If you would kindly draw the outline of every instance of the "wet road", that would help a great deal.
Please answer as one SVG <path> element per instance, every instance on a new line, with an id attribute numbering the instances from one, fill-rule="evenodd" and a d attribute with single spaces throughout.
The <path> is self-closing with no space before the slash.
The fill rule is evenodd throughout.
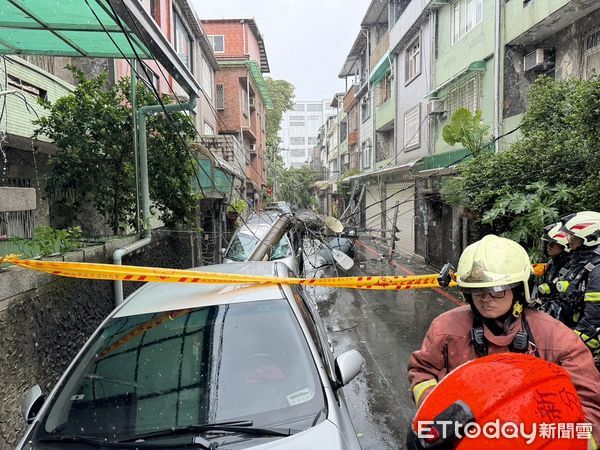
<path id="1" fill-rule="evenodd" d="M 456 306 L 457 299 L 445 292 L 427 290 L 395 292 L 321 288 L 314 288 L 310 293 L 314 296 L 334 347 L 335 356 L 345 351 L 354 348 L 360 351 L 366 362 L 363 372 L 344 389 L 355 428 L 364 449 L 404 449 L 405 433 L 414 414 L 415 409 L 406 375 L 406 367 L 410 354 L 419 347 L 432 319 L 441 313 Z M 433 269 L 402 257 L 395 257 L 391 263 L 379 257 L 375 248 L 370 244 L 359 241 L 354 265 L 351 271 L 339 273 L 340 276 L 377 275 L 396 275 L 433 273 Z M 306 276 L 336 276 L 335 268 L 317 269 L 322 261 L 307 257 Z M 305 249 L 310 254 L 310 247 Z"/>

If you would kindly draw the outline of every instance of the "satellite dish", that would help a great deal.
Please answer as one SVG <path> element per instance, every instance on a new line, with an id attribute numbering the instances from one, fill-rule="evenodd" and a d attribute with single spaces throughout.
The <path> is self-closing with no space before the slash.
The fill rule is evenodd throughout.
<path id="1" fill-rule="evenodd" d="M 350 257 L 341 251 L 337 249 L 332 249 L 332 255 L 336 263 L 345 270 L 349 270 L 353 267 L 354 263 L 354 260 Z"/>
<path id="2" fill-rule="evenodd" d="M 333 231 L 335 233 L 340 233 L 344 230 L 344 226 L 343 225 L 340 221 L 335 218 L 331 216 L 329 216 L 325 219 L 325 223 L 326 227 Z"/>

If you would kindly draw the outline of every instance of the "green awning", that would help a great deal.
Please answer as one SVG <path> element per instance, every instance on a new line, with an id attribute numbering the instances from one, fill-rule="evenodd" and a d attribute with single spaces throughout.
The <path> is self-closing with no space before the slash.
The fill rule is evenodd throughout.
<path id="1" fill-rule="evenodd" d="M 391 66 L 389 53 L 388 51 L 381 59 L 373 69 L 370 75 L 370 80 L 372 83 L 376 83 L 384 77 L 387 72 L 391 70 Z"/>
<path id="2" fill-rule="evenodd" d="M 450 78 L 439 85 L 434 89 L 425 95 L 425 98 L 431 97 L 435 97 L 443 88 L 447 87 L 461 79 L 465 74 L 472 72 L 484 72 L 486 69 L 486 62 L 483 60 L 478 60 L 469 64 L 468 66 L 461 70 Z"/>
<path id="3" fill-rule="evenodd" d="M 137 54 L 140 58 L 156 60 L 167 70 L 188 93 L 200 91 L 200 87 L 188 69 L 182 62 L 166 38 L 138 0 L 0 0 L 0 54 L 15 55 L 36 55 L 97 58 L 135 58 Z"/>
<path id="4" fill-rule="evenodd" d="M 121 54 L 106 32 L 107 30 L 118 46 L 129 59 L 136 56 L 116 21 L 107 0 L 71 0 L 0 0 L 0 54 L 22 54 L 85 57 L 123 58 Z M 126 26 L 136 51 L 145 59 L 153 59 L 148 49 L 132 31 Z"/>
<path id="5" fill-rule="evenodd" d="M 273 107 L 272 101 L 270 97 L 266 83 L 262 75 L 262 73 L 258 63 L 252 60 L 247 60 L 245 63 L 260 93 L 264 100 L 266 109 L 272 109 Z"/>
<path id="6" fill-rule="evenodd" d="M 464 161 L 472 157 L 469 150 L 461 149 L 433 155 L 422 158 L 422 160 L 415 164 L 412 170 L 413 173 L 417 173 L 422 171 L 449 167 Z"/>

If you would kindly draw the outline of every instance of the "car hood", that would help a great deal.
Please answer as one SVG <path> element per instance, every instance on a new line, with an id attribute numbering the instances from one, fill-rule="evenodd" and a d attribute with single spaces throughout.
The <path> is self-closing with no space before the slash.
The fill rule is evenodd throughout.
<path id="1" fill-rule="evenodd" d="M 332 450 L 340 450 L 348 448 L 337 426 L 329 420 L 325 420 L 315 426 L 304 431 L 285 438 L 273 440 L 270 442 L 253 446 L 250 448 L 263 450 L 270 449 L 299 450 L 304 450 L 314 448 L 320 448 Z M 247 448 L 252 441 L 246 441 L 243 448 Z"/>

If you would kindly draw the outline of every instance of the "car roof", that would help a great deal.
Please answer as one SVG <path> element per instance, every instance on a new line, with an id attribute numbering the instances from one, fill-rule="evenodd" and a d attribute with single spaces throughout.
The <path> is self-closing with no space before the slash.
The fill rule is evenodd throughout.
<path id="1" fill-rule="evenodd" d="M 182 283 L 149 283 L 129 296 L 121 308 L 116 311 L 114 317 L 125 317 L 156 312 L 160 312 L 205 306 L 278 299 L 282 299 L 283 295 L 279 285 L 237 285 Z M 243 275 L 260 275 L 277 277 L 288 272 L 284 269 L 276 269 L 280 262 L 241 262 L 198 267 L 189 270 L 206 272 L 238 274 Z"/>

